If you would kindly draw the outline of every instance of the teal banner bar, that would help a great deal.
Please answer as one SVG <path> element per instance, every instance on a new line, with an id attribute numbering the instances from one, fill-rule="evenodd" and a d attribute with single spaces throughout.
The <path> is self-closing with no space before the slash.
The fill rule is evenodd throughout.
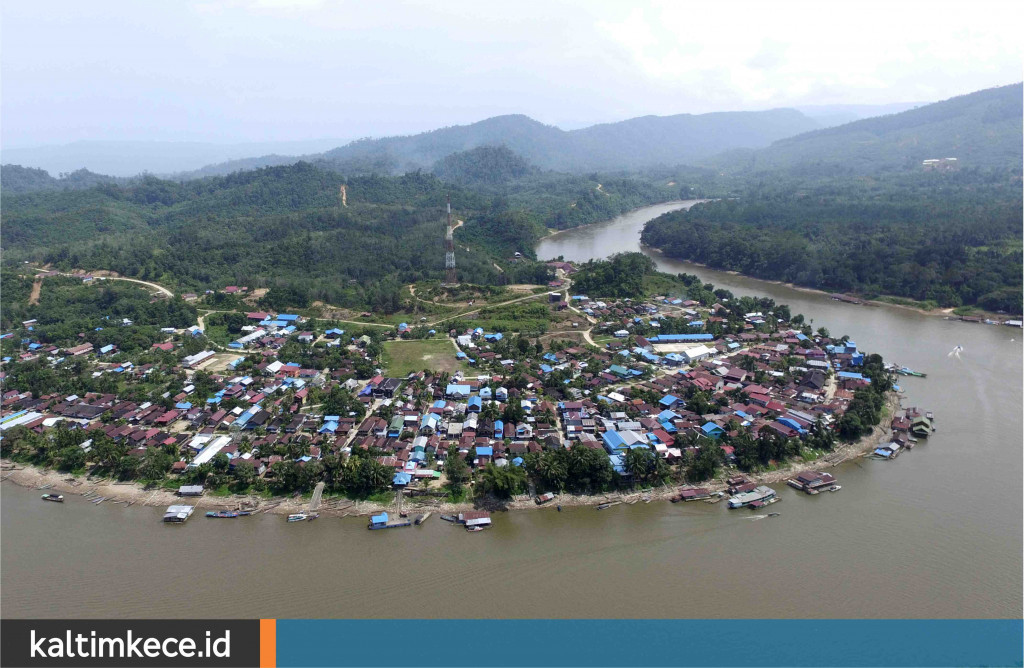
<path id="1" fill-rule="evenodd" d="M 499 620 L 277 620 L 277 666 L 282 667 L 310 666 L 392 667 L 407 666 L 486 667 L 753 666 L 1023 666 L 1024 620 L 1011 620 Z"/>

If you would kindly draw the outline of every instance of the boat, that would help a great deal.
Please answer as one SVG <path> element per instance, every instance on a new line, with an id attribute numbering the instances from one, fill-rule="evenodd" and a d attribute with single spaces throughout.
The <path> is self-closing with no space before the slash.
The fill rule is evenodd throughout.
<path id="1" fill-rule="evenodd" d="M 836 492 L 842 489 L 842 485 L 832 485 L 832 486 L 828 488 L 828 491 L 832 492 Z"/>
<path id="2" fill-rule="evenodd" d="M 41 495 L 42 500 L 55 502 L 62 503 L 64 499 L 63 495 L 57 494 L 48 493 Z"/>
<path id="3" fill-rule="evenodd" d="M 454 523 L 457 522 L 457 517 L 453 515 L 440 515 L 441 520 Z"/>
<path id="4" fill-rule="evenodd" d="M 934 416 L 933 412 L 929 411 L 928 410 L 925 414 L 925 418 L 926 417 L 930 420 L 934 421 Z"/>
<path id="5" fill-rule="evenodd" d="M 468 526 L 466 527 L 466 531 L 471 532 L 479 532 L 484 530 L 485 529 L 481 526 L 476 525 L 472 526 Z"/>
<path id="6" fill-rule="evenodd" d="M 417 516 L 414 521 L 414 525 L 420 525 L 428 519 L 432 515 L 432 511 L 428 511 L 425 513 Z"/>
<path id="7" fill-rule="evenodd" d="M 554 499 L 555 495 L 551 492 L 547 492 L 536 497 L 534 502 L 538 505 L 541 505 L 550 501 Z"/>
<path id="8" fill-rule="evenodd" d="M 769 503 L 771 499 L 777 498 L 775 490 L 767 486 L 762 485 L 757 487 L 752 491 L 740 493 L 729 498 L 728 503 L 728 508 L 733 509 L 747 506 L 760 507 Z"/>
<path id="9" fill-rule="evenodd" d="M 603 510 L 622 503 L 621 501 L 616 501 L 612 502 L 608 502 L 597 505 L 597 510 Z"/>
<path id="10" fill-rule="evenodd" d="M 319 513 L 311 513 L 307 515 L 307 519 L 308 521 L 312 521 L 318 518 L 319 517 Z"/>
<path id="11" fill-rule="evenodd" d="M 780 513 L 776 512 L 770 512 L 772 513 L 768 513 L 768 517 L 775 517 L 780 516 Z"/>
<path id="12" fill-rule="evenodd" d="M 231 511 L 222 510 L 218 511 L 207 511 L 205 515 L 210 518 L 235 518 L 239 516 L 239 512 Z"/>
<path id="13" fill-rule="evenodd" d="M 307 519 L 307 515 L 304 513 L 297 513 L 288 515 L 287 520 L 289 522 L 293 522 L 304 521 Z"/>

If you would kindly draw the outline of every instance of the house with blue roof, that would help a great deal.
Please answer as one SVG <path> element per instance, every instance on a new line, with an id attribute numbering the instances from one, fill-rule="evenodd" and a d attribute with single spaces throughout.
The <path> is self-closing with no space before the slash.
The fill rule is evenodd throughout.
<path id="1" fill-rule="evenodd" d="M 673 411 L 666 409 L 658 414 L 657 419 L 661 422 L 669 422 L 679 417 L 679 415 Z"/>
<path id="2" fill-rule="evenodd" d="M 481 388 L 479 392 L 479 396 L 483 399 L 490 400 L 492 397 L 492 392 L 490 388 L 485 386 Z"/>
<path id="3" fill-rule="evenodd" d="M 494 424 L 494 429 L 493 438 L 498 439 L 503 438 L 504 424 L 501 420 L 496 420 Z M 478 452 L 479 455 L 479 449 Z"/>
<path id="4" fill-rule="evenodd" d="M 669 394 L 663 397 L 659 402 L 659 405 L 666 409 L 670 409 L 674 408 L 680 404 L 681 400 L 673 395 Z"/>
<path id="5" fill-rule="evenodd" d="M 609 453 L 609 460 L 614 472 L 622 476 L 628 475 L 624 464 L 624 455 Z"/>
<path id="6" fill-rule="evenodd" d="M 452 397 L 463 398 L 468 397 L 471 393 L 471 387 L 468 385 L 448 384 L 446 388 L 446 396 Z"/>
<path id="7" fill-rule="evenodd" d="M 612 430 L 608 430 L 602 434 L 602 440 L 606 451 L 612 454 L 618 452 L 627 450 L 628 446 L 620 434 L 616 431 Z"/>
<path id="8" fill-rule="evenodd" d="M 392 483 L 396 487 L 402 487 L 406 486 L 410 483 L 412 479 L 412 475 L 408 473 L 403 471 L 395 472 Z"/>
<path id="9" fill-rule="evenodd" d="M 441 416 L 435 413 L 425 413 L 421 419 L 420 424 L 420 433 L 424 435 L 431 435 L 437 430 L 441 422 Z"/>
<path id="10" fill-rule="evenodd" d="M 711 421 L 709 421 L 701 427 L 701 430 L 705 436 L 716 439 L 725 434 L 724 430 L 718 425 Z"/>
<path id="11" fill-rule="evenodd" d="M 614 364 L 609 367 L 609 373 L 621 377 L 625 377 L 629 375 L 629 369 L 620 365 L 614 365 Z"/>
<path id="12" fill-rule="evenodd" d="M 653 343 L 672 343 L 698 341 L 709 341 L 714 339 L 713 334 L 702 333 L 700 334 L 661 334 L 653 337 L 649 337 L 648 340 Z"/>
<path id="13" fill-rule="evenodd" d="M 780 417 L 776 421 L 800 433 L 805 433 L 805 431 L 801 425 L 797 421 L 790 418 L 784 417 Z"/>
<path id="14" fill-rule="evenodd" d="M 467 412 L 478 413 L 482 410 L 482 399 L 478 396 L 473 396 L 469 398 L 467 406 Z"/>
<path id="15" fill-rule="evenodd" d="M 868 381 L 869 379 L 864 376 L 860 373 L 856 372 L 841 371 L 836 374 L 840 379 L 851 380 L 859 380 Z"/>

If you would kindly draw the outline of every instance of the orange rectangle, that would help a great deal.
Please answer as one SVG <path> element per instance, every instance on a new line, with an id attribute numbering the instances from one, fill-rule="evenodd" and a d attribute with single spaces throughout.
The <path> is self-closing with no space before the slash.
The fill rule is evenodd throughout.
<path id="1" fill-rule="evenodd" d="M 260 619 L 260 668 L 276 668 L 276 619 Z"/>

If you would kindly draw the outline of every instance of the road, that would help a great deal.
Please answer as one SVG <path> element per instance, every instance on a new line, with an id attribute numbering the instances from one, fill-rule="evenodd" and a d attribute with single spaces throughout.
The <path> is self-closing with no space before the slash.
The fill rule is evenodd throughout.
<path id="1" fill-rule="evenodd" d="M 155 283 L 141 280 L 122 277 L 106 276 L 95 276 L 101 280 L 114 280 L 131 282 L 147 286 L 170 298 L 174 296 L 174 293 L 168 289 Z M 82 278 L 84 274 L 78 274 L 62 272 L 58 272 L 58 275 L 71 277 Z M 45 272 L 47 271 L 39 268 L 33 268 L 38 272 Z"/>

